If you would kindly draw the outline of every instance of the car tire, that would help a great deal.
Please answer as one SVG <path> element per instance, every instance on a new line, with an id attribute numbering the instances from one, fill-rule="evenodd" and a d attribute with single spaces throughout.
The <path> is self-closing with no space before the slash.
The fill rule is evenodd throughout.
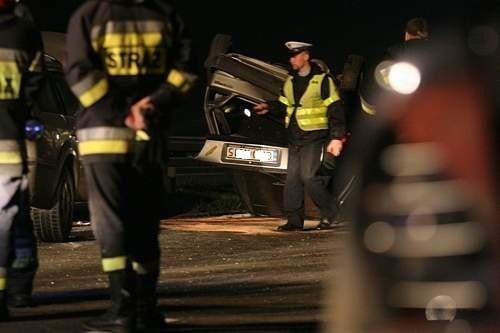
<path id="1" fill-rule="evenodd" d="M 73 216 L 73 209 L 75 193 L 75 187 L 72 174 L 68 168 L 64 168 L 61 175 L 56 191 L 56 204 L 50 209 L 45 209 L 31 208 L 31 216 L 37 238 L 42 241 L 49 242 L 63 242 L 68 240 L 72 228 Z"/>

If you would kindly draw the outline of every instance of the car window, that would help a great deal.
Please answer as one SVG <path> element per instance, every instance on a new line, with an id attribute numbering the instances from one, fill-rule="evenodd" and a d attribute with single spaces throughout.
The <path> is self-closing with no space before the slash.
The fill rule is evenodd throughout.
<path id="1" fill-rule="evenodd" d="M 74 115 L 80 108 L 80 103 L 70 89 L 65 78 L 62 74 L 54 74 L 52 81 L 60 97 L 67 115 Z"/>
<path id="2" fill-rule="evenodd" d="M 53 113 L 58 114 L 65 114 L 65 110 L 63 105 L 61 103 L 58 96 L 52 81 L 52 73 L 48 72 L 45 77 L 37 94 L 35 102 L 35 110 L 39 112 Z"/>

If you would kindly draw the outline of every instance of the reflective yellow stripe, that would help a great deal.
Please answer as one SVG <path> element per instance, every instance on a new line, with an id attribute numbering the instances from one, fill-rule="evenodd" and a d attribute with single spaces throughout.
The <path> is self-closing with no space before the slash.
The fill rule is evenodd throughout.
<path id="1" fill-rule="evenodd" d="M 158 268 L 158 262 L 154 261 L 156 262 L 141 263 L 133 261 L 132 263 L 132 267 L 134 271 L 138 274 L 142 274 L 141 275 L 156 271 Z"/>
<path id="2" fill-rule="evenodd" d="M 6 290 L 7 284 L 7 278 L 3 277 L 0 277 L 0 291 Z"/>
<path id="3" fill-rule="evenodd" d="M 87 141 L 79 142 L 78 146 L 80 155 L 82 156 L 86 155 L 99 154 L 124 154 L 128 153 L 132 151 L 132 142 L 125 140 L 91 140 Z"/>
<path id="4" fill-rule="evenodd" d="M 31 72 L 41 72 L 42 70 L 42 64 L 41 60 L 42 56 L 42 52 L 37 52 L 28 70 Z"/>
<path id="5" fill-rule="evenodd" d="M 297 117 L 300 118 L 304 116 L 317 115 L 326 115 L 327 110 L 326 107 L 306 108 L 301 107 L 297 109 Z"/>
<path id="6" fill-rule="evenodd" d="M 154 47 L 158 46 L 162 43 L 163 37 L 160 32 L 151 32 L 149 33 L 113 33 L 104 35 L 102 45 L 103 48 L 115 47 L 132 46 L 137 46 Z"/>
<path id="7" fill-rule="evenodd" d="M 305 119 L 301 119 L 301 125 L 305 126 L 316 125 L 322 125 L 325 127 L 327 127 L 327 119 L 329 118 L 324 117 L 318 118 L 320 117 L 314 117 L 316 118 Z"/>
<path id="8" fill-rule="evenodd" d="M 135 141 L 148 141 L 150 140 L 150 136 L 146 132 L 142 130 L 138 130 L 136 133 Z"/>
<path id="9" fill-rule="evenodd" d="M 116 76 L 121 75 L 125 76 L 132 75 L 138 75 L 153 74 L 164 75 L 166 68 L 166 50 L 161 48 L 147 48 L 143 46 L 119 46 L 105 49 L 106 55 L 105 59 L 106 71 L 109 75 Z"/>
<path id="10" fill-rule="evenodd" d="M 14 99 L 18 99 L 20 95 L 20 89 L 22 77 L 18 64 L 14 61 L 0 61 L 0 100 Z"/>
<path id="11" fill-rule="evenodd" d="M 79 99 L 81 103 L 84 107 L 88 107 L 94 104 L 104 96 L 108 91 L 108 82 L 106 78 L 103 78 L 100 80 L 88 90 L 80 95 Z"/>
<path id="12" fill-rule="evenodd" d="M 124 256 L 119 256 L 121 257 L 103 258 L 102 261 L 103 272 L 108 272 L 125 269 L 126 265 L 126 257 Z"/>
<path id="13" fill-rule="evenodd" d="M 0 164 L 18 164 L 22 163 L 22 159 L 21 154 L 19 151 L 0 151 Z"/>
<path id="14" fill-rule="evenodd" d="M 339 98 L 331 97 L 328 98 L 323 101 L 324 106 L 328 106 L 337 101 L 338 99 L 339 101 Z"/>
<path id="15" fill-rule="evenodd" d="M 186 80 L 186 79 L 183 74 L 179 71 L 175 69 L 172 69 L 169 74 L 167 78 L 167 82 L 178 88 L 185 84 Z"/>
<path id="16" fill-rule="evenodd" d="M 291 106 L 290 102 L 289 101 L 286 97 L 280 95 L 279 97 L 279 101 L 285 105 L 287 106 Z"/>

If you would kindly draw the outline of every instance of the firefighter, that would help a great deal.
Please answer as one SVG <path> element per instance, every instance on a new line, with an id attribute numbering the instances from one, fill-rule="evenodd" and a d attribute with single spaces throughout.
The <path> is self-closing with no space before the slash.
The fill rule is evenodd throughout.
<path id="1" fill-rule="evenodd" d="M 160 252 L 158 239 L 160 211 L 163 195 L 162 169 L 165 153 L 165 138 L 170 116 L 172 103 L 191 88 L 194 76 L 186 71 L 190 52 L 190 44 L 181 17 L 169 3 L 159 0 L 90 0 L 81 5 L 70 18 L 67 35 L 67 79 L 74 94 L 78 97 L 83 109 L 77 120 L 77 137 L 79 141 L 79 153 L 83 161 L 88 189 L 90 214 L 93 230 L 101 250 L 103 271 L 108 275 L 112 306 L 104 315 L 85 322 L 86 329 L 128 332 L 136 330 L 147 331 L 164 325 L 164 318 L 157 308 L 156 286 L 158 281 Z"/>
<path id="2" fill-rule="evenodd" d="M 329 191 L 328 186 L 331 176 L 319 174 L 322 153 L 339 156 L 342 149 L 345 135 L 345 111 L 336 86 L 332 78 L 321 70 L 311 59 L 310 50 L 313 44 L 302 42 L 290 41 L 284 44 L 288 48 L 290 55 L 289 60 L 293 70 L 293 75 L 284 84 L 278 103 L 260 103 L 254 106 L 253 111 L 259 114 L 266 114 L 271 108 L 275 112 L 279 112 L 285 108 L 285 125 L 287 129 L 289 145 L 288 166 L 284 192 L 284 206 L 287 222 L 278 227 L 278 231 L 299 231 L 303 229 L 304 221 L 304 190 L 306 190 L 321 214 L 318 229 L 331 229 L 335 224 L 335 219 L 338 212 L 338 203 L 333 194 Z"/>
<path id="3" fill-rule="evenodd" d="M 24 125 L 29 118 L 34 96 L 41 82 L 43 63 L 42 41 L 40 33 L 30 21 L 19 18 L 15 13 L 15 1 L 0 0 L 0 160 L 0 322 L 10 319 L 6 302 L 8 292 L 10 303 L 15 306 L 24 306 L 30 304 L 33 281 L 38 266 L 36 242 L 30 217 L 26 155 L 26 148 L 24 132 Z"/>
<path id="4" fill-rule="evenodd" d="M 388 86 L 388 80 L 389 68 L 396 61 L 402 60 L 419 65 L 423 61 L 427 61 L 424 55 L 430 47 L 430 28 L 426 19 L 422 17 L 415 17 L 407 21 L 404 32 L 403 41 L 387 48 L 385 53 L 382 58 L 378 60 L 376 64 L 368 65 L 366 71 L 368 75 L 364 75 L 360 87 L 360 100 L 361 108 L 365 115 L 372 116 L 376 113 L 375 103 L 377 103 L 376 99 L 381 96 L 385 86 Z"/>

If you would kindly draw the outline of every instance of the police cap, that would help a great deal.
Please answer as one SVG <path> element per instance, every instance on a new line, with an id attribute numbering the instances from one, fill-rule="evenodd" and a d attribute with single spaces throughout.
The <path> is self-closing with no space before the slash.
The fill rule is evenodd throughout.
<path id="1" fill-rule="evenodd" d="M 285 45 L 288 49 L 288 52 L 291 54 L 297 54 L 304 51 L 309 51 L 313 44 L 308 43 L 304 42 L 294 41 L 289 41 L 285 43 Z"/>

